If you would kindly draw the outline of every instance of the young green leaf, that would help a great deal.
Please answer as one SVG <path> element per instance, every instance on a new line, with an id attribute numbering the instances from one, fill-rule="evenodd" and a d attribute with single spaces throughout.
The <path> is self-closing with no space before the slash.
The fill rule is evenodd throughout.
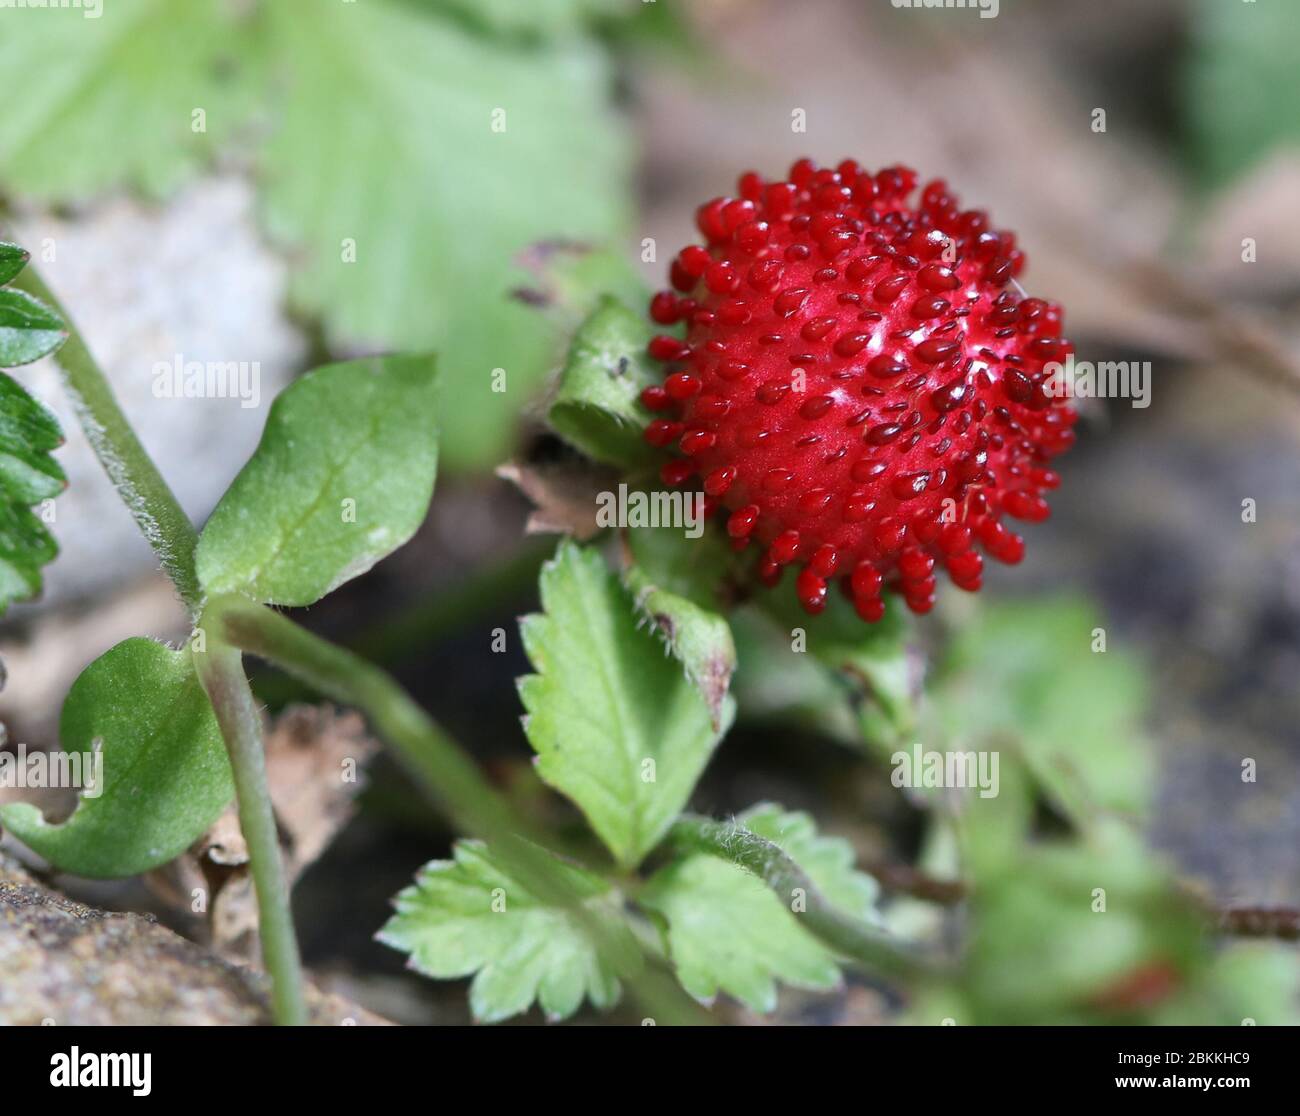
<path id="1" fill-rule="evenodd" d="M 0 289 L 0 367 L 10 368 L 35 361 L 55 350 L 66 339 L 67 333 L 63 322 L 56 314 L 37 299 L 23 291 L 11 289 Z"/>
<path id="2" fill-rule="evenodd" d="M 586 997 L 599 1009 L 608 1009 L 618 1001 L 621 989 L 617 974 L 637 962 L 638 949 L 619 913 L 619 897 L 600 877 L 556 859 L 553 871 L 562 876 L 593 916 L 602 919 L 609 936 L 599 945 L 573 911 L 547 905 L 529 892 L 481 841 L 458 841 L 452 861 L 432 861 L 419 872 L 415 884 L 396 896 L 396 913 L 377 936 L 380 941 L 410 955 L 410 966 L 427 976 L 444 979 L 474 976 L 470 991 L 471 1010 L 478 1021 L 495 1022 L 525 1012 L 537 1000 L 548 1017 L 556 1021 L 573 1015 Z"/>
<path id="3" fill-rule="evenodd" d="M 797 917 L 759 878 L 732 864 L 709 855 L 692 855 L 661 870 L 650 880 L 638 900 L 642 906 L 661 915 L 666 922 L 668 951 L 682 986 L 699 1000 L 710 1003 L 721 989 L 757 1012 L 771 1012 L 777 1005 L 777 981 L 812 989 L 832 989 L 840 980 L 839 968 L 831 953 L 800 925 Z"/>
<path id="4" fill-rule="evenodd" d="M 57 555 L 57 547 L 42 518 L 31 512 L 31 505 L 56 497 L 66 486 L 65 474 L 50 453 L 63 443 L 62 432 L 54 416 L 5 373 L 0 373 L 0 616 L 12 602 L 36 596 L 41 590 L 41 569 Z"/>
<path id="5" fill-rule="evenodd" d="M 525 728 L 538 757 L 538 770 L 543 780 L 575 801 L 621 865 L 634 866 L 655 846 L 687 800 L 714 747 L 731 722 L 732 706 L 726 703 L 718 729 L 713 728 L 707 703 L 653 634 L 640 627 L 633 601 L 597 553 L 565 541 L 541 572 L 540 585 L 543 613 L 527 616 L 520 622 L 525 649 L 537 673 L 520 679 L 519 692 L 527 713 Z"/>
<path id="6" fill-rule="evenodd" d="M 202 533 L 196 556 L 198 574 L 207 593 L 238 593 L 263 602 L 292 606 L 312 604 L 344 582 L 363 573 L 410 538 L 425 517 L 434 486 L 438 437 L 432 357 L 383 357 L 324 366 L 297 380 L 273 402 L 261 443 L 216 508 Z"/>
<path id="7" fill-rule="evenodd" d="M 651 459 L 652 452 L 641 436 L 651 417 L 638 398 L 643 388 L 660 380 L 659 372 L 645 352 L 651 332 L 647 321 L 611 297 L 605 297 L 575 333 L 549 414 L 549 422 L 565 440 L 596 460 L 626 468 L 640 466 Z"/>
<path id="8" fill-rule="evenodd" d="M 94 878 L 124 877 L 146 871 L 176 857 L 207 829 L 234 795 L 228 759 L 211 706 L 198 681 L 189 650 L 175 651 L 148 639 L 132 638 L 112 648 L 83 671 L 71 688 L 61 713 L 60 736 L 65 752 L 82 754 L 83 782 L 96 752 L 102 757 L 102 778 L 65 823 L 50 826 L 31 803 L 0 805 L 0 824 L 63 871 Z"/>

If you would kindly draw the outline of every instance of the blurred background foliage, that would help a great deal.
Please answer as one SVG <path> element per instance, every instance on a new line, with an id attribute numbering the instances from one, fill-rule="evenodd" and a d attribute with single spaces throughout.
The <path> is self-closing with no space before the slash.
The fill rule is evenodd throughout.
<path id="1" fill-rule="evenodd" d="M 997 20 L 962 11 L 897 11 L 885 0 L 654 0 L 368 0 L 353 5 L 292 0 L 105 0 L 104 18 L 37 10 L 0 12 L 0 70 L 12 92 L 0 114 L 0 188 L 12 212 L 78 221 L 121 196 L 161 211 L 209 175 L 232 175 L 253 184 L 258 235 L 287 268 L 282 309 L 312 358 L 387 349 L 439 350 L 446 469 L 430 522 L 409 549 L 305 618 L 393 666 L 530 811 L 554 811 L 531 776 L 508 689 L 522 657 L 486 655 L 482 634 L 532 606 L 538 549 L 519 542 L 525 504 L 487 473 L 511 455 L 554 464 L 565 452 L 539 430 L 537 404 L 574 325 L 606 291 L 634 306 L 690 238 L 693 208 L 750 166 L 773 173 L 797 155 L 917 165 L 1017 230 L 1029 253 L 1028 288 L 1061 300 L 1083 355 L 1154 362 L 1153 407 L 1091 406 L 1050 523 L 1032 531 L 1024 569 L 993 577 L 978 601 L 949 594 L 937 616 L 905 633 L 822 626 L 805 657 L 788 655 L 789 617 L 753 601 L 733 612 L 740 720 L 699 792 L 697 807 L 717 815 L 767 797 L 809 811 L 872 862 L 909 865 L 965 887 L 966 900 L 940 912 L 896 888 L 887 912 L 895 926 L 937 942 L 968 941 L 960 975 L 898 997 L 864 977 L 814 1007 L 784 998 L 781 1017 L 812 1021 L 1020 1022 L 1296 1022 L 1295 945 L 1222 944 L 1205 930 L 1209 906 L 1300 904 L 1300 590 L 1296 407 L 1300 231 L 1300 9 L 1288 0 L 1103 0 L 1087 5 L 1003 0 Z M 394 974 L 394 959 L 368 941 L 390 896 L 447 837 L 381 764 L 362 813 L 300 885 L 309 960 L 399 1019 L 455 1018 L 461 1000 Z M 128 576 L 79 607 L 91 620 L 31 615 L 4 653 L 18 677 L 73 675 L 123 599 L 165 636 L 178 624 L 161 595 L 141 597 Z M 997 799 L 901 796 L 887 784 L 889 754 L 918 736 L 930 747 L 1000 748 L 1003 791 Z M 36 741 L 48 734 L 50 686 L 6 692 L 4 716 Z M 264 679 L 272 706 L 300 695 Z M 1259 524 L 1241 523 L 1242 498 L 1259 501 Z M 665 571 L 663 584 L 690 585 L 698 570 Z M 132 268 L 132 244 L 117 243 L 112 266 Z M 1242 757 L 1259 762 L 1259 783 L 1242 783 Z M 1242 237 L 1258 240 L 1258 262 L 1243 266 Z M 808 132 L 791 132 L 792 109 L 808 112 Z M 336 887 L 367 865 L 359 893 Z M 164 468 L 212 468 L 200 454 Z M 509 391 L 491 391 L 493 369 L 506 370 Z"/>

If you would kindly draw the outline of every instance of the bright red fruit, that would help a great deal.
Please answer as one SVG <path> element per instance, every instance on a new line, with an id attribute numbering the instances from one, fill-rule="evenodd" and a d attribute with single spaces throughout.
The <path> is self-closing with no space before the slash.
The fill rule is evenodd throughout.
<path id="1" fill-rule="evenodd" d="M 721 505 L 734 546 L 760 544 L 759 577 L 774 586 L 786 565 L 799 565 L 794 590 L 809 613 L 824 609 L 829 580 L 839 579 L 864 620 L 880 618 L 882 587 L 893 586 L 916 613 L 931 609 L 940 568 L 962 589 L 979 589 L 984 552 L 1009 564 L 1021 560 L 1024 541 L 1004 524 L 1005 516 L 1037 522 L 1049 514 L 1042 494 L 1059 483 L 1047 463 L 1072 444 L 1075 411 L 1051 395 L 1044 366 L 1074 350 L 1061 336 L 1061 308 L 1023 294 L 1013 280 L 1025 262 L 1012 233 L 995 231 L 983 211 L 961 209 L 943 181 L 930 182 L 912 205 L 916 174 L 899 166 L 871 175 L 849 160 L 830 170 L 801 159 L 785 181 L 766 182 L 751 171 L 740 178 L 737 197 L 716 198 L 699 209 L 696 221 L 708 245 L 684 248 L 671 265 L 671 286 L 651 302 L 651 318 L 663 325 L 685 322 L 685 340 L 663 335 L 650 342 L 649 353 L 669 366 L 664 384 L 646 389 L 642 401 L 659 415 L 645 433 L 652 446 L 676 445 L 683 456 L 664 465 L 664 481 L 678 485 L 699 476 L 709 511 Z"/>

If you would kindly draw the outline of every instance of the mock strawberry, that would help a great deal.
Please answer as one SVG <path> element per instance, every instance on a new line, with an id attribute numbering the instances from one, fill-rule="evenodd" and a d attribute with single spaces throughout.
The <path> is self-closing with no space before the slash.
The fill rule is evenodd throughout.
<path id="1" fill-rule="evenodd" d="M 1060 307 L 1025 295 L 1014 282 L 1025 261 L 1013 234 L 994 230 L 982 210 L 961 210 L 943 180 L 930 182 L 913 205 L 916 174 L 900 166 L 870 174 L 850 160 L 822 170 L 806 159 L 793 164 L 788 181 L 767 182 L 751 171 L 739 179 L 737 197 L 718 197 L 698 209 L 697 224 L 707 244 L 685 247 L 671 263 L 671 289 L 653 296 L 650 316 L 664 327 L 685 323 L 684 339 L 666 333 L 651 340 L 649 354 L 669 365 L 666 379 L 641 396 L 648 409 L 662 413 L 645 430 L 650 444 L 680 450 L 661 470 L 665 484 L 703 483 L 706 510 L 723 509 L 733 546 L 759 545 L 758 576 L 775 586 L 786 566 L 796 566 L 795 593 L 809 613 L 823 610 L 830 580 L 839 579 L 861 617 L 870 621 L 883 615 L 882 588 L 894 587 L 916 613 L 930 610 L 941 569 L 963 590 L 979 589 L 984 553 L 1009 564 L 1022 559 L 1024 543 L 1003 520 L 1043 520 L 1049 513 L 1043 494 L 1059 482 L 1048 461 L 1072 444 L 1075 412 L 1052 395 L 1045 366 L 1073 350 L 1062 336 Z"/>

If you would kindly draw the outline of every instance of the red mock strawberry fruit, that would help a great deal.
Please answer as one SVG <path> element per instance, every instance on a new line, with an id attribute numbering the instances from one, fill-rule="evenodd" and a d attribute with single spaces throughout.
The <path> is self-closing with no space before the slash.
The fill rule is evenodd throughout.
<path id="1" fill-rule="evenodd" d="M 823 610 L 830 581 L 839 578 L 863 620 L 880 619 L 884 586 L 896 589 L 915 613 L 930 610 L 940 569 L 966 591 L 979 589 L 984 553 L 1008 564 L 1020 561 L 1025 544 L 1004 520 L 1042 521 L 1049 514 L 1043 493 L 1059 484 L 1049 460 L 1072 444 L 1075 412 L 1051 395 L 1044 366 L 1071 353 L 1058 305 L 1024 295 L 1014 280 L 1025 262 L 1012 233 L 996 231 L 983 211 L 961 209 L 943 181 L 931 181 L 914 204 L 915 172 L 895 166 L 871 175 L 849 159 L 830 170 L 805 159 L 793 164 L 788 181 L 768 182 L 752 172 L 741 176 L 735 197 L 719 197 L 700 208 L 696 220 L 706 244 L 685 247 L 671 264 L 671 289 L 652 298 L 650 316 L 665 327 L 684 322 L 684 338 L 664 334 L 651 340 L 649 354 L 668 365 L 664 383 L 646 388 L 641 399 L 657 416 L 644 433 L 649 443 L 681 452 L 661 469 L 665 484 L 703 483 L 706 510 L 726 509 L 726 530 L 737 548 L 757 544 L 759 579 L 774 586 L 787 566 L 796 567 L 795 592 L 808 612 Z"/>

